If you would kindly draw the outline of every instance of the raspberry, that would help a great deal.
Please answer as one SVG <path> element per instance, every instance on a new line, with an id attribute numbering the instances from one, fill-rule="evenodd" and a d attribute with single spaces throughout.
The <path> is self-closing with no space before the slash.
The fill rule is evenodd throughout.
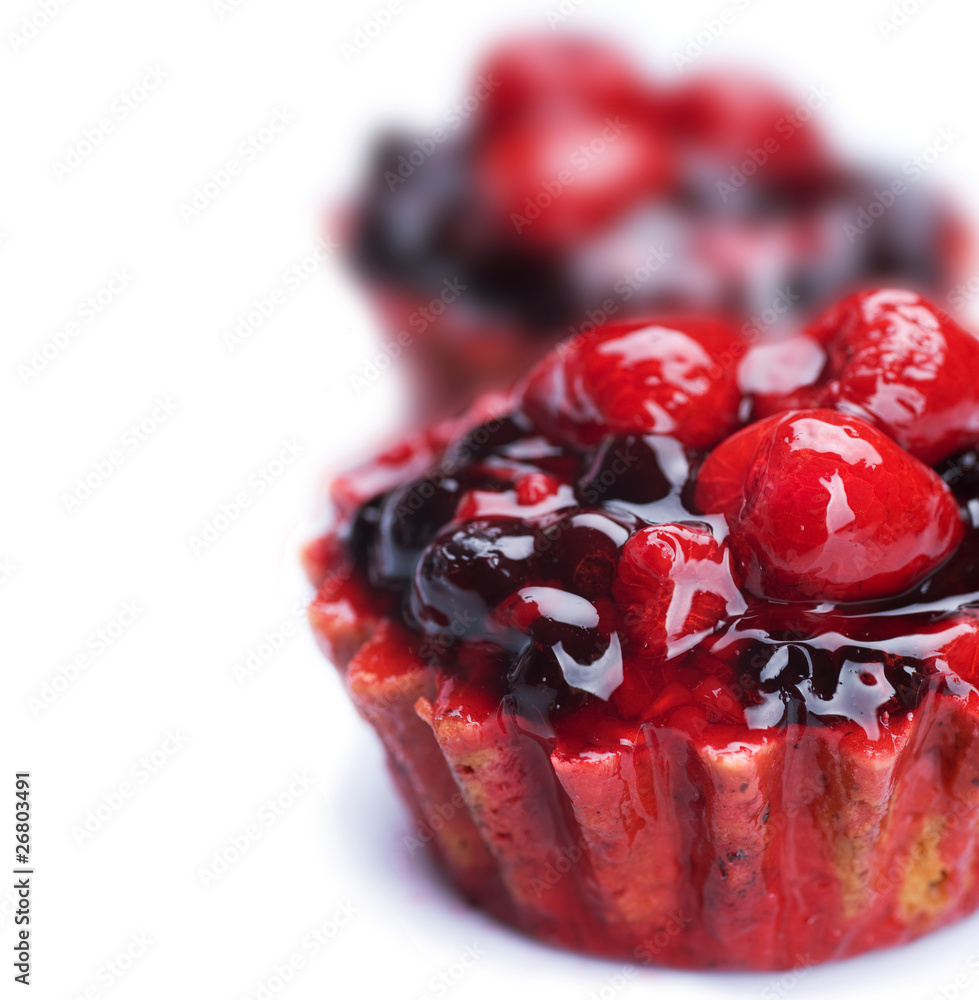
<path id="1" fill-rule="evenodd" d="M 956 503 L 946 485 L 927 467 L 866 422 L 831 410 L 805 410 L 776 415 L 752 425 L 727 440 L 709 456 L 700 471 L 694 503 L 705 513 L 724 513 L 731 530 L 729 543 L 751 593 L 783 601 L 826 600 L 849 602 L 877 599 L 902 593 L 927 576 L 952 554 L 965 532 Z"/>
<path id="2" fill-rule="evenodd" d="M 582 448 L 596 445 L 604 435 L 654 434 L 669 435 L 688 446 L 706 448 L 724 438 L 737 426 L 740 397 L 732 359 L 740 354 L 741 342 L 738 334 L 722 322 L 703 318 L 613 324 L 573 339 L 547 356 L 531 374 L 523 394 L 524 413 L 544 432 L 556 439 Z"/>
<path id="3" fill-rule="evenodd" d="M 885 288 L 856 293 L 838 303 L 807 329 L 806 336 L 826 346 L 829 357 L 817 381 L 785 398 L 768 399 L 757 412 L 761 413 L 798 406 L 830 407 L 858 416 L 878 427 L 909 452 L 930 466 L 977 443 L 979 435 L 979 341 L 922 296 L 907 290 Z"/>
<path id="4" fill-rule="evenodd" d="M 759 173 L 767 182 L 806 188 L 824 187 L 838 177 L 839 169 L 831 159 L 819 132 L 797 115 L 797 103 L 766 81 L 745 75 L 714 74 L 698 76 L 676 89 L 665 108 L 666 127 L 683 142 L 700 151 L 702 157 L 719 164 L 740 164 L 754 152 L 754 162 L 760 161 Z"/>
<path id="5" fill-rule="evenodd" d="M 477 89 L 481 81 L 489 90 L 478 110 L 479 125 L 484 131 L 515 120 L 544 117 L 568 109 L 590 111 L 601 115 L 625 110 L 634 113 L 642 112 L 653 98 L 641 76 L 620 52 L 592 39 L 579 36 L 552 35 L 530 36 L 509 41 L 492 52 L 477 71 Z"/>
<path id="6" fill-rule="evenodd" d="M 536 246 L 560 248 L 570 241 L 580 241 L 606 226 L 647 195 L 659 194 L 669 185 L 673 165 L 660 138 L 633 115 L 576 113 L 513 125 L 491 137 L 477 152 L 475 165 L 476 187 L 498 226 L 511 240 L 527 241 Z"/>
<path id="7" fill-rule="evenodd" d="M 726 617 L 743 612 L 745 608 L 727 547 L 719 543 L 705 526 L 666 524 L 645 528 L 634 534 L 624 546 L 613 588 L 613 595 L 622 612 L 624 628 L 638 654 L 657 661 L 688 649 Z"/>

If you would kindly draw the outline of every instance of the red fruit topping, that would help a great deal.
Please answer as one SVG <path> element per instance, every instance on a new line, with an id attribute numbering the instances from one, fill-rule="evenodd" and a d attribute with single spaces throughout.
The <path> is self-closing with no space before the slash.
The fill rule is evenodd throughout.
<path id="1" fill-rule="evenodd" d="M 340 519 L 339 531 L 306 549 L 308 570 L 320 589 L 309 610 L 316 637 L 340 668 L 360 712 L 380 731 L 396 780 L 424 834 L 455 882 L 484 907 L 547 941 L 609 955 L 634 956 L 655 945 L 655 962 L 702 967 L 787 967 L 810 947 L 814 963 L 909 939 L 979 907 L 979 609 L 979 456 L 967 451 L 944 464 L 956 492 L 879 428 L 840 409 L 795 408 L 773 414 L 724 439 L 705 459 L 699 448 L 736 426 L 741 401 L 727 383 L 738 344 L 722 324 L 644 322 L 599 330 L 554 353 L 529 379 L 522 410 L 499 419 L 470 415 L 424 440 L 433 462 L 419 470 L 410 447 L 362 473 L 353 495 L 381 489 Z M 818 328 L 780 344 L 754 348 L 737 378 L 759 408 L 827 389 L 820 370 L 840 344 Z M 880 348 L 881 384 L 894 362 L 907 382 L 909 370 Z"/>
<path id="2" fill-rule="evenodd" d="M 931 303 L 914 292 L 898 289 L 881 289 L 854 294 L 834 306 L 806 331 L 809 337 L 827 346 L 828 363 L 816 382 L 779 403 L 777 398 L 766 402 L 758 412 L 800 405 L 830 407 L 859 416 L 879 427 L 906 450 L 930 465 L 979 443 L 979 341 Z"/>
<path id="3" fill-rule="evenodd" d="M 707 720 L 712 723 L 722 722 L 730 724 L 744 724 L 745 714 L 742 706 L 726 684 L 716 676 L 708 675 L 695 686 L 692 691 L 693 696 L 704 708 Z"/>
<path id="4" fill-rule="evenodd" d="M 952 554 L 965 531 L 954 499 L 940 477 L 864 421 L 827 409 L 783 413 L 754 424 L 725 441 L 709 456 L 701 470 L 694 500 L 706 513 L 724 513 L 731 529 L 730 546 L 752 593 L 782 600 L 830 600 L 849 603 L 901 594 L 928 575 Z"/>
<path id="5" fill-rule="evenodd" d="M 478 70 L 474 90 L 486 93 L 480 108 L 480 125 L 484 129 L 526 118 L 537 118 L 570 110 L 603 114 L 621 110 L 637 111 L 645 107 L 650 99 L 643 80 L 619 51 L 584 36 L 529 36 L 511 41 L 491 53 Z"/>
<path id="6" fill-rule="evenodd" d="M 635 653 L 657 660 L 683 652 L 713 630 L 722 619 L 745 610 L 727 547 L 718 543 L 707 528 L 676 524 L 666 524 L 645 528 L 633 535 L 623 548 L 612 592 L 621 610 L 624 630 L 633 642 Z"/>
<path id="7" fill-rule="evenodd" d="M 620 550 L 630 537 L 630 530 L 601 511 L 580 510 L 562 521 L 544 530 L 544 540 L 541 547 L 549 552 L 553 560 L 553 568 L 563 587 L 573 593 L 592 599 L 610 594 Z"/>
<path id="8" fill-rule="evenodd" d="M 546 357 L 530 376 L 523 395 L 524 410 L 542 431 L 559 440 L 583 447 L 597 444 L 605 434 L 667 434 L 690 447 L 711 447 L 736 427 L 740 398 L 732 359 L 742 347 L 738 333 L 722 322 L 706 319 L 684 319 L 654 323 L 642 321 L 610 325 L 573 339 Z"/>
<path id="9" fill-rule="evenodd" d="M 744 75 L 737 77 L 726 75 L 702 75 L 680 87 L 666 105 L 666 123 L 673 134 L 700 149 L 716 163 L 726 164 L 725 170 L 746 160 L 758 164 L 758 171 L 766 180 L 828 182 L 837 175 L 839 169 L 829 156 L 818 129 L 803 124 L 797 103 L 766 81 Z"/>
<path id="10" fill-rule="evenodd" d="M 578 486 L 581 497 L 590 504 L 596 503 L 603 497 L 611 495 L 618 499 L 639 503 L 649 503 L 663 498 L 670 492 L 671 486 L 682 486 L 689 471 L 688 462 L 681 446 L 673 439 L 651 435 L 644 436 L 632 435 L 617 437 L 609 435 L 597 449 L 589 466 L 579 481 Z"/>
<path id="11" fill-rule="evenodd" d="M 602 228 L 644 197 L 661 194 L 673 175 L 667 148 L 657 134 L 628 112 L 611 114 L 574 114 L 517 124 L 491 137 L 478 152 L 475 166 L 477 187 L 499 226 L 510 236 L 538 245 L 559 246 L 582 239 Z"/>
<path id="12" fill-rule="evenodd" d="M 351 562 L 346 540 L 331 532 L 311 541 L 301 551 L 301 560 L 308 579 L 315 587 L 319 586 L 331 571 L 341 567 L 348 576 L 351 570 Z"/>
<path id="13" fill-rule="evenodd" d="M 330 496 L 341 518 L 346 518 L 371 499 L 431 471 L 431 467 L 442 457 L 450 441 L 454 442 L 457 450 L 465 446 L 470 436 L 479 431 L 479 425 L 496 428 L 498 433 L 508 431 L 508 425 L 499 417 L 511 408 L 505 395 L 500 393 L 485 393 L 475 400 L 462 416 L 438 422 L 425 430 L 410 432 L 386 450 L 335 478 L 331 485 Z M 487 431 L 485 437 L 491 437 L 491 432 Z"/>
<path id="14" fill-rule="evenodd" d="M 953 674 L 945 674 L 950 691 L 964 698 L 975 697 L 979 702 L 979 691 L 975 688 L 979 683 L 979 622 L 975 609 L 962 609 L 955 618 L 943 621 L 924 630 L 931 635 L 938 633 L 940 638 L 945 640 L 938 650 L 936 656 Z"/>
<path id="15" fill-rule="evenodd" d="M 534 639 L 535 645 L 524 647 L 511 672 L 511 679 L 518 684 L 536 684 L 551 662 L 557 667 L 563 681 L 572 687 L 590 692 L 605 700 L 619 687 L 623 678 L 623 666 L 619 641 L 614 632 L 602 627 L 603 618 L 612 614 L 607 600 L 603 609 L 584 598 L 557 588 L 532 586 L 523 588 L 502 603 L 495 617 L 500 623 Z M 547 678 L 548 686 L 554 688 L 557 671 L 552 670 L 553 678 Z"/>
<path id="16" fill-rule="evenodd" d="M 515 487 L 517 502 L 523 506 L 533 506 L 556 494 L 561 484 L 555 478 L 544 473 L 531 473 L 518 480 Z"/>

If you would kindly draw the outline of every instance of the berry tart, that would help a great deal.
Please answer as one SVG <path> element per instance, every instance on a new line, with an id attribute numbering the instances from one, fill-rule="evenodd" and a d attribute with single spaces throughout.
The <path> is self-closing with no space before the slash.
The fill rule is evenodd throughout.
<path id="1" fill-rule="evenodd" d="M 618 50 L 592 39 L 552 34 L 508 41 L 487 55 L 465 94 L 426 135 L 386 135 L 379 143 L 364 183 L 343 225 L 350 258 L 392 338 L 400 334 L 412 347 L 404 356 L 429 410 L 444 412 L 482 387 L 508 385 L 555 342 L 609 321 L 692 310 L 720 313 L 764 327 L 789 311 L 803 316 L 857 287 L 887 282 L 911 285 L 942 296 L 961 275 L 964 231 L 957 217 L 922 184 L 908 190 L 865 230 L 856 224 L 882 191 L 889 192 L 893 176 L 846 162 L 825 142 L 818 119 L 834 96 L 820 86 L 794 99 L 766 80 L 738 73 L 685 74 L 674 83 L 650 80 Z"/>
<path id="2" fill-rule="evenodd" d="M 384 743 L 393 776 L 414 817 L 412 842 L 427 843 L 455 885 L 473 902 L 537 938 L 577 951 L 687 968 L 775 970 L 841 958 L 913 939 L 975 910 L 979 898 L 979 341 L 917 293 L 877 288 L 850 296 L 788 342 L 747 347 L 736 330 L 713 318 L 640 320 L 604 326 L 552 349 L 511 397 L 482 398 L 466 415 L 418 434 L 334 483 L 335 526 L 305 550 L 306 567 L 319 589 L 309 609 L 316 638 L 339 669 L 353 702 Z"/>

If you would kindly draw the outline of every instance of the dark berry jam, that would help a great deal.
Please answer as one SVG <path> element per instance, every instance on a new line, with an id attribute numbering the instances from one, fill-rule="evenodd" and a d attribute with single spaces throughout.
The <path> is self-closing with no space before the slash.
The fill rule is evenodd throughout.
<path id="1" fill-rule="evenodd" d="M 501 416 L 468 418 L 423 438 L 416 448 L 430 468 L 399 449 L 344 481 L 340 545 L 380 618 L 394 606 L 422 661 L 547 733 L 600 720 L 724 734 L 797 725 L 855 723 L 874 741 L 891 720 L 914 713 L 928 692 L 967 693 L 979 662 L 979 342 L 933 305 L 909 290 L 879 289 L 850 295 L 811 325 L 780 355 L 785 371 L 764 379 L 767 396 L 746 396 L 736 358 L 759 385 L 759 359 L 723 321 L 698 318 L 622 322 L 570 340 L 539 362 Z M 382 482 L 381 493 L 359 485 Z"/>
<path id="2" fill-rule="evenodd" d="M 703 455 L 664 435 L 607 435 L 591 448 L 576 451 L 546 439 L 520 411 L 476 428 L 456 441 L 434 473 L 370 499 L 354 517 L 347 541 L 359 575 L 400 596 L 401 621 L 418 636 L 419 655 L 438 670 L 478 685 L 509 712 L 550 727 L 585 709 L 618 719 L 694 728 L 720 723 L 758 729 L 796 724 L 829 725 L 841 718 L 858 722 L 873 740 L 891 718 L 915 710 L 927 690 L 947 688 L 950 680 L 943 650 L 963 629 L 962 616 L 979 604 L 979 529 L 968 513 L 979 510 L 979 469 L 972 452 L 946 462 L 939 470 L 950 483 L 969 526 L 952 558 L 903 594 L 868 602 L 778 602 L 740 590 L 717 551 L 729 531 L 723 517 L 701 513 L 691 499 Z M 641 574 L 646 562 L 674 587 L 669 593 L 653 593 Z M 622 550 L 643 538 L 652 542 L 627 564 Z"/>

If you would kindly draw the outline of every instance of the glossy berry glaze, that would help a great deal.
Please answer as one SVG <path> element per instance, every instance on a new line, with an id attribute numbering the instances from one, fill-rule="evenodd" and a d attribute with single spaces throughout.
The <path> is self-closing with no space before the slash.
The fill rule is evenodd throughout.
<path id="1" fill-rule="evenodd" d="M 771 352 L 746 350 L 736 332 L 713 320 L 654 320 L 602 328 L 551 351 L 512 399 L 485 399 L 466 417 L 434 427 L 336 482 L 337 529 L 307 550 L 308 571 L 320 587 L 310 612 L 317 637 L 344 672 L 351 697 L 385 742 L 394 776 L 416 817 L 415 843 L 429 843 L 457 885 L 474 901 L 545 941 L 640 962 L 709 968 L 788 968 L 905 941 L 969 912 L 979 903 L 979 485 L 977 341 L 928 303 L 907 292 L 884 289 L 852 296 L 805 333 L 825 354 L 822 366 L 784 364 L 767 378 L 764 398 L 743 393 Z M 876 387 L 840 391 L 855 358 L 879 365 Z M 875 405 L 885 390 L 919 405 L 913 424 Z M 893 433 L 939 464 L 932 468 L 897 444 Z"/>

